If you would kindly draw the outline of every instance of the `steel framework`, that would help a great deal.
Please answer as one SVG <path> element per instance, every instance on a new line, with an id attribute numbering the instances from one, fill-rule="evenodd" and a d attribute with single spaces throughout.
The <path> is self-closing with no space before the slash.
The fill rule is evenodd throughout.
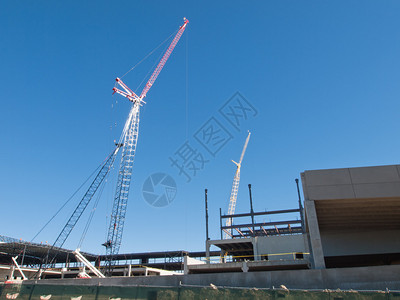
<path id="1" fill-rule="evenodd" d="M 229 220 L 235 218 L 243 218 L 264 216 L 277 215 L 284 215 L 288 214 L 299 213 L 301 218 L 301 208 L 296 209 L 291 209 L 260 212 L 252 212 L 248 213 L 220 215 L 221 233 L 227 234 L 230 238 L 238 238 L 260 236 L 287 235 L 304 233 L 301 220 L 287 219 L 282 217 L 282 221 L 260 222 L 254 222 L 253 218 L 251 223 L 243 222 L 236 224 L 222 226 L 222 219 Z"/>

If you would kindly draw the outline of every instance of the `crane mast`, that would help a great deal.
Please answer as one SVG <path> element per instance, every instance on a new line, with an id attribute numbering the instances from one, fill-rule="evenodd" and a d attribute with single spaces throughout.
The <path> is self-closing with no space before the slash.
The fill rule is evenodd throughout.
<path id="1" fill-rule="evenodd" d="M 132 171 L 138 137 L 139 125 L 139 120 L 140 106 L 146 103 L 143 100 L 154 83 L 174 49 L 189 22 L 185 17 L 184 23 L 180 28 L 149 79 L 139 97 L 136 93 L 135 93 L 119 78 L 115 79 L 117 83 L 122 89 L 114 87 L 113 91 L 125 97 L 132 102 L 132 106 L 122 134 L 120 141 L 123 145 L 120 166 L 109 227 L 108 230 L 107 241 L 103 244 L 106 248 L 107 259 L 106 260 L 106 271 L 107 275 L 111 275 L 114 263 L 113 256 L 118 254 L 121 244 L 128 199 L 129 191 L 132 175 Z"/>
<path id="2" fill-rule="evenodd" d="M 121 245 L 123 229 L 125 218 L 130 185 L 132 174 L 133 163 L 137 145 L 139 125 L 139 111 L 140 102 L 135 102 L 131 109 L 123 131 L 123 145 L 119 171 L 113 206 L 111 216 L 107 237 L 107 241 L 103 244 L 106 248 L 107 259 L 106 262 L 106 272 L 110 274 L 113 262 L 113 255 L 117 254 Z"/>
<path id="3" fill-rule="evenodd" d="M 251 132 L 249 132 L 244 145 L 240 158 L 239 163 L 236 162 L 232 160 L 232 161 L 237 167 L 234 178 L 231 192 L 228 210 L 228 215 L 233 215 L 235 212 L 236 205 L 239 186 L 240 178 L 240 171 L 242 162 L 250 137 Z M 231 226 L 232 224 L 232 218 L 228 218 L 227 217 L 225 226 Z M 229 235 L 227 231 L 225 231 L 224 234 L 224 239 L 228 239 Z"/>

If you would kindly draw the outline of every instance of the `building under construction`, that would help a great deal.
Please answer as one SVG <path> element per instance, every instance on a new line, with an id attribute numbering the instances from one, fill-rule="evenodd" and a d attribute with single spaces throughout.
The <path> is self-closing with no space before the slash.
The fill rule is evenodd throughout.
<path id="1" fill-rule="evenodd" d="M 208 235 L 208 224 L 204 250 L 198 252 L 176 251 L 119 254 L 120 249 L 139 130 L 139 120 L 140 108 L 146 103 L 144 99 L 156 80 L 190 21 L 185 19 L 139 95 L 134 92 L 118 77 L 113 91 L 131 101 L 131 107 L 120 137 L 110 155 L 105 159 L 93 181 L 54 243 L 50 245 L 36 244 L 0 236 L 0 299 L 65 299 L 64 294 L 74 300 L 89 299 L 157 299 L 160 294 L 158 288 L 164 286 L 166 298 L 215 298 L 221 295 L 189 290 L 195 287 L 211 287 L 214 293 L 222 287 L 256 288 L 249 293 L 260 296 L 260 289 L 273 289 L 277 287 L 283 290 L 306 289 L 400 290 L 400 165 L 307 171 L 301 173 L 302 198 L 298 179 L 298 207 L 272 211 L 257 212 L 252 209 L 251 185 L 249 185 L 250 212 L 235 213 L 242 161 L 250 138 L 249 132 L 239 160 L 235 162 L 236 168 L 227 215 L 220 214 L 220 239 L 211 240 Z M 117 155 L 121 155 L 107 238 L 103 244 L 106 248 L 106 256 L 64 249 L 63 245 L 97 191 L 101 187 L 115 162 Z M 143 286 L 154 287 L 142 295 L 139 288 Z M 229 290 L 223 297 L 230 298 L 238 291 Z M 208 220 L 207 196 L 205 192 L 206 218 Z M 273 294 L 277 297 L 285 297 L 285 294 Z M 240 297 L 248 297 L 241 292 Z"/>
<path id="2" fill-rule="evenodd" d="M 234 215 L 221 215 L 221 239 L 215 240 L 206 239 L 206 251 L 195 252 L 177 251 L 146 253 L 119 254 L 113 257 L 114 266 L 111 278 L 99 278 L 69 250 L 25 242 L 3 237 L 0 244 L 0 280 L 37 279 L 40 272 L 41 284 L 102 284 L 147 285 L 176 287 L 181 284 L 268 288 L 284 286 L 290 289 L 344 289 L 371 290 L 400 289 L 400 198 L 400 165 L 305 171 L 300 175 L 304 196 L 298 208 L 275 211 L 239 213 Z M 103 271 L 108 257 L 85 253 L 81 253 L 96 269 Z M 44 268 L 40 271 L 40 267 L 50 249 L 57 258 L 52 267 Z M 258 222 L 257 217 L 269 214 L 282 216 L 276 222 Z M 85 268 L 89 279 L 76 280 Z M 232 226 L 225 226 L 222 221 L 227 218 L 233 218 Z M 17 263 L 11 263 L 15 255 L 20 255 Z M 222 237 L 225 232 L 229 233 L 229 238 Z M 293 214 L 298 214 L 298 218 L 293 218 Z M 24 285 L 32 281 L 26 280 Z"/>

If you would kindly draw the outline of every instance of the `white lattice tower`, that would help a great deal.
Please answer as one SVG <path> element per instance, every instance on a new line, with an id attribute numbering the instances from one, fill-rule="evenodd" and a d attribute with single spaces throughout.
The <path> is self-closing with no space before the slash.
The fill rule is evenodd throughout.
<path id="1" fill-rule="evenodd" d="M 132 175 L 132 170 L 138 137 L 139 123 L 139 116 L 140 106 L 145 104 L 144 99 L 160 73 L 181 37 L 189 21 L 184 17 L 184 23 L 180 28 L 148 81 L 142 92 L 139 96 L 135 93 L 119 78 L 116 79 L 117 84 L 123 89 L 120 89 L 114 86 L 113 91 L 129 99 L 133 104 L 129 115 L 124 127 L 120 142 L 123 143 L 121 162 L 118 177 L 116 190 L 110 223 L 108 232 L 107 241 L 103 244 L 106 248 L 107 257 L 106 264 L 106 272 L 111 275 L 114 262 L 113 256 L 118 253 L 121 243 L 130 186 Z"/>
<path id="2" fill-rule="evenodd" d="M 238 193 L 240 178 L 240 171 L 243 158 L 249 141 L 250 135 L 251 133 L 249 132 L 244 145 L 239 162 L 240 163 L 237 163 L 235 161 L 231 161 L 236 164 L 237 167 L 233 182 L 229 203 L 228 210 L 228 215 L 233 215 L 235 212 L 236 205 Z M 225 227 L 232 226 L 232 218 L 227 218 L 225 223 Z M 228 227 L 224 232 L 224 236 L 223 234 L 224 239 L 227 239 L 231 237 L 228 233 L 230 230 Z"/>
<path id="3" fill-rule="evenodd" d="M 132 177 L 132 171 L 138 137 L 139 125 L 139 109 L 140 105 L 139 102 L 135 102 L 132 106 L 131 110 L 124 128 L 125 134 L 123 141 L 121 160 L 113 206 L 106 244 L 106 252 L 109 258 L 106 262 L 109 267 L 112 263 L 112 256 L 118 253 L 121 243 L 124 224 L 126 213 L 130 185 Z"/>

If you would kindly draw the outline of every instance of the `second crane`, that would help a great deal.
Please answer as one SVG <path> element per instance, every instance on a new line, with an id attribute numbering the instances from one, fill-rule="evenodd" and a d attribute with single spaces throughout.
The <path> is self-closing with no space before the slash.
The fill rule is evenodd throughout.
<path id="1" fill-rule="evenodd" d="M 247 147 L 250 137 L 251 132 L 248 132 L 248 136 L 247 137 L 240 157 L 239 162 L 232 161 L 237 167 L 234 178 L 231 192 L 230 197 L 228 211 L 228 215 L 233 215 L 235 212 L 236 205 L 238 193 L 240 178 L 240 172 L 241 166 L 245 152 L 246 152 Z M 232 218 L 228 218 L 227 217 L 225 226 L 228 227 L 228 226 L 232 226 Z M 224 239 L 227 239 L 231 236 L 227 230 L 225 230 L 224 235 Z"/>

